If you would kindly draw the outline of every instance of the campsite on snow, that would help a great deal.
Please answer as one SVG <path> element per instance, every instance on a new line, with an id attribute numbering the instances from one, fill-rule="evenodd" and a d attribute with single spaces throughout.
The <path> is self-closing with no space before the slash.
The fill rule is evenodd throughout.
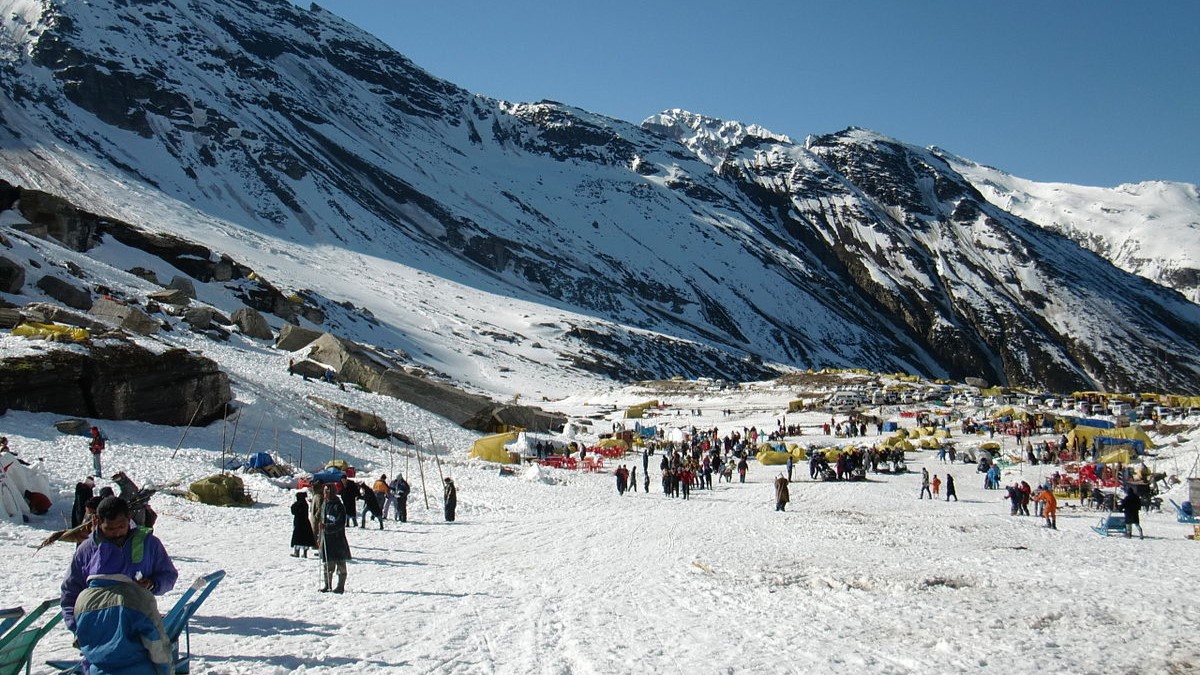
<path id="1" fill-rule="evenodd" d="M 1160 180 L 1108 188 L 1028 181 L 948 152 L 855 127 L 796 140 L 757 126 L 671 108 L 635 124 L 555 101 L 509 102 L 474 93 L 432 75 L 370 34 L 322 8 L 278 0 L 161 2 L 0 0 L 0 558 L 0 674 L 79 672 L 81 654 L 104 665 L 132 655 L 165 671 L 217 675 L 372 673 L 1198 673 L 1200 598 L 1196 577 L 1200 460 L 1200 187 Z"/>
<path id="2" fill-rule="evenodd" d="M 1178 521 L 1200 451 L 1194 438 L 1200 418 L 1184 406 L 1139 406 L 1137 424 L 1098 411 L 1086 418 L 1063 401 L 1012 400 L 971 387 L 849 372 L 816 373 L 762 383 L 666 381 L 587 393 L 557 402 L 571 435 L 525 433 L 526 446 L 461 429 L 412 406 L 286 372 L 294 353 L 263 349 L 254 360 L 231 361 L 241 420 L 190 429 L 98 420 L 109 438 L 104 471 L 119 469 L 152 489 L 157 532 L 180 568 L 180 584 L 159 602 L 165 613 L 191 578 L 225 572 L 188 623 L 192 672 L 258 673 L 414 670 L 420 672 L 630 672 L 637 665 L 701 672 L 906 672 L 933 669 L 940 672 L 1189 672 L 1196 662 L 1187 624 L 1195 611 L 1193 525 Z M 51 513 L 0 522 L 0 548 L 19 574 L 0 591 L 0 605 L 31 605 L 57 594 L 73 546 L 61 543 L 33 548 L 70 514 L 72 486 L 92 469 L 86 438 L 55 431 L 60 415 L 11 411 L 3 419 L 10 444 L 51 489 Z M 331 461 L 345 461 L 368 485 L 381 474 L 406 476 L 412 485 L 406 524 L 390 519 L 348 531 L 352 555 L 344 596 L 320 595 L 320 562 L 290 555 L 291 505 L 297 484 Z M 659 467 L 667 444 L 689 448 L 705 429 L 745 438 L 751 428 L 761 435 L 788 434 L 738 449 L 749 457 L 746 478 L 712 476 L 712 489 L 693 488 L 687 500 L 665 496 Z M 1074 491 L 1077 480 L 1094 475 L 1103 494 L 1120 494 L 1121 472 L 1145 465 L 1156 478 L 1146 486 L 1155 502 L 1141 517 L 1145 538 L 1094 530 L 1113 513 Z M 1001 486 L 1055 482 L 1059 505 L 1056 530 L 1037 515 L 1012 516 L 1003 490 L 985 490 L 979 462 L 987 456 L 999 467 Z M 412 445 L 340 430 L 331 416 L 306 415 L 303 400 L 315 394 L 373 411 L 414 438 Z M 831 461 L 855 448 L 899 449 L 900 468 L 887 461 L 839 480 L 811 477 L 808 456 L 820 453 Z M 217 474 L 223 463 L 253 499 L 252 506 L 212 506 L 185 497 L 192 482 Z M 53 672 L 42 663 L 72 659 L 69 634 L 59 626 L 42 638 L 35 651 L 34 672 Z M 921 469 L 957 482 L 957 500 L 921 499 Z M 452 476 L 460 490 L 457 519 L 447 524 L 441 509 L 441 476 Z M 773 485 L 794 458 L 789 504 L 777 512 Z M 591 450 L 582 459 L 536 458 L 538 444 Z M 618 465 L 637 469 L 636 491 L 618 495 L 613 472 Z M 1020 429 L 1039 455 L 1050 450 L 1051 462 L 1031 463 L 1013 433 Z M 264 472 L 247 464 L 260 451 L 288 469 Z M 862 413 L 866 435 L 849 436 L 849 413 L 846 405 Z M 1059 445 L 1064 431 L 1071 448 L 1082 438 L 1083 463 Z M 633 445 L 601 440 L 615 431 Z M 1126 637 L 1097 642 L 1097 633 Z M 4 337 L 6 351 L 22 338 Z"/>

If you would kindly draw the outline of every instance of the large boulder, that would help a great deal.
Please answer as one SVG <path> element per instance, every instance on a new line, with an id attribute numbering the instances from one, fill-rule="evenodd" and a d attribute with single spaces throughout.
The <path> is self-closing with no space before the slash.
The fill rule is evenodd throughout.
<path id="1" fill-rule="evenodd" d="M 389 433 L 386 422 L 376 414 L 352 408 L 320 397 L 310 396 L 310 400 L 332 412 L 340 424 L 351 431 L 368 434 L 376 438 L 385 439 L 389 437 Z"/>
<path id="2" fill-rule="evenodd" d="M 245 307 L 235 311 L 232 316 L 233 321 L 242 333 L 252 338 L 259 339 L 270 339 L 274 337 L 269 325 L 263 315 L 252 308 Z"/>
<path id="3" fill-rule="evenodd" d="M 190 304 L 191 298 L 183 291 L 178 289 L 169 288 L 152 292 L 147 295 L 147 299 L 156 302 L 169 305 L 180 306 L 186 306 Z"/>
<path id="4" fill-rule="evenodd" d="M 489 433 L 497 431 L 512 423 L 534 432 L 547 432 L 562 426 L 566 420 L 564 416 L 525 406 L 508 406 L 499 404 L 485 397 L 463 391 L 451 385 L 409 373 L 386 356 L 350 341 L 326 333 L 310 345 L 309 358 L 333 367 L 342 381 L 354 383 L 368 390 L 405 401 L 446 418 L 468 429 Z"/>
<path id="5" fill-rule="evenodd" d="M 194 285 L 191 279 L 176 274 L 167 285 L 167 288 L 180 291 L 186 295 L 190 299 L 196 299 L 196 293 Z"/>
<path id="6" fill-rule="evenodd" d="M 72 308 L 82 310 L 89 310 L 93 303 L 91 293 L 86 289 L 77 286 L 53 275 L 43 275 L 35 285 L 52 298 Z"/>
<path id="7" fill-rule="evenodd" d="M 94 334 L 98 334 L 106 332 L 116 332 L 108 324 L 85 315 L 48 303 L 32 303 L 22 307 L 21 312 L 27 320 L 40 323 L 64 324 L 83 328 Z"/>
<path id="8" fill-rule="evenodd" d="M 295 351 L 307 346 L 312 343 L 323 335 L 321 331 L 303 328 L 286 322 L 282 327 L 276 341 L 276 348 L 283 351 Z"/>
<path id="9" fill-rule="evenodd" d="M 0 256 L 0 292 L 15 294 L 20 293 L 25 281 L 25 270 L 21 265 L 5 257 Z"/>
<path id="10" fill-rule="evenodd" d="M 21 323 L 23 319 L 19 310 L 14 308 L 0 308 L 0 329 L 9 329 L 13 328 Z"/>
<path id="11" fill-rule="evenodd" d="M 211 359 L 176 348 L 159 354 L 133 344 L 105 341 L 86 351 L 59 349 L 0 360 L 0 407 L 35 412 L 49 412 L 80 417 L 143 421 L 156 424 L 185 425 L 195 416 L 195 423 L 203 425 L 219 417 L 232 396 L 228 378 Z"/>
<path id="12" fill-rule="evenodd" d="M 153 335 L 159 330 L 160 324 L 136 307 L 105 298 L 99 298 L 93 304 L 89 312 L 92 315 L 114 324 L 126 330 L 143 335 Z"/>

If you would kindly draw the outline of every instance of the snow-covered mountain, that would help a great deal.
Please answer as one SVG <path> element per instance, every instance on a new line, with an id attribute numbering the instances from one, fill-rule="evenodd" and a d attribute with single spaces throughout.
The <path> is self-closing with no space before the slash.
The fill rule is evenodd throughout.
<path id="1" fill-rule="evenodd" d="M 1058 183 L 1040 183 L 1016 177 L 999 170 L 944 153 L 939 153 L 991 202 L 1009 212 L 1065 235 L 1124 269 L 1181 292 L 1193 302 L 1200 302 L 1200 258 L 1196 245 L 1200 240 L 1200 187 L 1190 184 L 1158 181 L 1123 185 L 1113 188 L 1089 187 Z"/>
<path id="2" fill-rule="evenodd" d="M 56 194 L 85 212 L 200 245 L 320 311 L 291 319 L 339 330 L 494 394 L 556 395 L 583 378 L 641 379 L 677 375 L 753 379 L 787 367 L 853 366 L 1046 387 L 1194 390 L 1200 368 L 1200 307 L 987 200 L 943 155 L 857 129 L 796 143 L 760 128 L 671 111 L 638 126 L 554 102 L 510 103 L 477 96 L 430 75 L 368 34 L 316 6 L 305 11 L 284 0 L 164 0 L 159 2 L 0 0 L 1 179 L 11 192 Z M 545 371 L 543 392 L 515 391 L 503 374 L 516 368 Z M 111 236 L 83 249 L 98 264 L 117 264 Z M 472 368 L 451 371 L 449 353 L 480 353 Z M 213 305 L 232 302 L 220 282 L 205 290 Z M 165 266 L 148 253 L 140 266 Z M 159 276 L 181 271 L 175 260 Z"/>

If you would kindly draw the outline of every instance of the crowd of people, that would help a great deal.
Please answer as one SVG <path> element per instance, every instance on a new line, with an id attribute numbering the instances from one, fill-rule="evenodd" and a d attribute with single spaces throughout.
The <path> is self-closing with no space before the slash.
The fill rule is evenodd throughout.
<path id="1" fill-rule="evenodd" d="M 145 665 L 149 672 L 170 672 L 171 646 L 163 630 L 155 598 L 172 590 L 179 576 L 163 544 L 152 532 L 158 516 L 149 504 L 154 489 L 140 489 L 123 471 L 111 475 L 112 486 L 95 489 L 108 439 L 94 425 L 87 431 L 94 472 L 76 484 L 69 528 L 52 533 L 40 546 L 63 541 L 78 546 L 61 587 L 61 603 L 65 625 L 75 634 L 84 659 L 100 672 L 132 672 Z M 364 530 L 372 520 L 383 530 L 385 521 L 408 522 L 407 501 L 412 489 L 404 477 L 381 475 L 370 484 L 345 476 L 333 482 L 315 482 L 297 493 L 290 509 L 292 516 L 291 557 L 308 558 L 311 550 L 322 562 L 322 593 L 342 594 L 346 591 L 347 563 L 353 558 L 346 530 L 355 526 Z M 683 442 L 651 438 L 640 448 L 642 492 L 650 493 L 652 456 L 658 454 L 663 495 L 688 501 L 694 490 L 713 490 L 713 479 L 746 483 L 751 452 L 759 442 L 803 431 L 782 425 L 771 434 L 752 427 L 720 434 L 717 429 L 693 430 Z M 832 466 L 823 452 L 810 450 L 809 473 L 812 480 L 864 479 L 866 471 L 906 473 L 903 450 L 863 446 L 839 451 Z M 1057 529 L 1058 498 L 1055 493 L 1062 476 L 1057 472 L 1036 489 L 1024 480 L 1004 487 L 1012 516 L 1031 516 L 1031 505 L 1049 529 Z M 922 467 L 919 498 L 958 500 L 953 475 L 939 476 Z M 1120 505 L 1128 538 L 1135 528 L 1141 538 L 1140 512 L 1145 504 L 1128 482 Z M 791 496 L 793 458 L 787 459 L 786 470 L 771 481 L 776 511 L 785 511 Z M 861 420 L 829 421 L 820 429 L 828 435 L 865 436 L 867 423 Z M 620 464 L 614 472 L 619 495 L 638 491 L 638 467 Z M 1065 436 L 1057 443 L 1039 442 L 1039 453 L 1027 438 L 1025 447 L 1030 465 L 1058 458 L 1050 449 L 1067 445 Z M 450 477 L 443 478 L 444 520 L 455 521 L 458 490 Z M 1000 489 L 1001 467 L 987 456 L 980 464 L 985 489 Z M 539 457 L 564 449 L 541 441 L 536 448 Z M 1140 477 L 1134 472 L 1127 472 L 1127 481 Z M 943 449 L 937 457 L 945 462 L 948 453 Z M 1111 499 L 1105 506 L 1116 509 Z"/>

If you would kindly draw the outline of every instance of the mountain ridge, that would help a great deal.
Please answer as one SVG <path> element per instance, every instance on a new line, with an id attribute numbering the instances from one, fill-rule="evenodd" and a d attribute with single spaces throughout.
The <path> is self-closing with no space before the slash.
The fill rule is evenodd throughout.
<path id="1" fill-rule="evenodd" d="M 67 3 L 4 0 L 3 92 L 10 103 L 0 122 L 0 180 L 84 201 L 78 206 L 152 230 L 167 230 L 229 253 L 286 290 L 310 289 L 321 296 L 370 310 L 387 329 L 372 329 L 376 339 L 436 363 L 445 337 L 426 315 L 471 328 L 452 341 L 467 351 L 485 333 L 519 335 L 521 322 L 493 311 L 510 303 L 533 324 L 558 326 L 536 341 L 555 355 L 535 367 L 566 363 L 603 378 L 769 375 L 765 368 L 862 367 L 1056 388 L 1194 387 L 1200 363 L 1200 308 L 1082 251 L 1076 244 L 996 206 L 941 156 L 861 129 L 808 138 L 802 145 L 758 127 L 669 110 L 639 126 L 554 102 L 512 103 L 480 97 L 430 75 L 370 36 L 319 8 L 304 11 L 287 2 Z M 477 370 L 453 375 L 506 393 L 482 358 Z M 1164 346 L 1171 353 L 1169 370 L 1148 367 Z M 449 292 L 485 306 L 466 308 L 445 300 Z M 355 269 L 370 269 L 374 279 L 337 277 Z M 513 352 L 514 364 L 538 361 Z"/>

